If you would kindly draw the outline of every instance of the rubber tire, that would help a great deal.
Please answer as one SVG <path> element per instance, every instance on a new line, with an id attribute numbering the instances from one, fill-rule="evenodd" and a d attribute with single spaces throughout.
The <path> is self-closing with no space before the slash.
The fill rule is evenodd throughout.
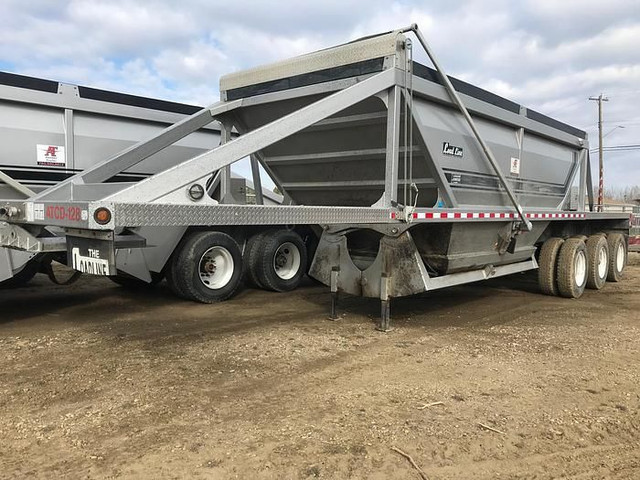
<path id="1" fill-rule="evenodd" d="M 607 279 L 609 264 L 609 258 L 610 254 L 607 240 L 604 235 L 593 235 L 588 238 L 586 242 L 588 267 L 587 282 L 587 288 L 596 290 L 600 290 L 605 284 Z M 607 270 L 605 273 L 604 277 L 599 277 L 598 269 L 599 253 L 601 249 L 605 249 L 607 253 Z"/>
<path id="2" fill-rule="evenodd" d="M 307 261 L 306 273 L 308 274 L 311 268 L 315 254 L 319 245 L 319 238 L 314 232 L 309 232 L 304 239 L 307 255 L 308 260 Z"/>
<path id="3" fill-rule="evenodd" d="M 187 299 L 207 304 L 220 302 L 228 299 L 236 293 L 241 285 L 243 270 L 241 249 L 233 238 L 223 232 L 194 232 L 186 238 L 181 248 L 177 253 L 172 269 L 175 282 L 179 292 L 183 293 Z M 216 246 L 224 247 L 230 254 L 234 263 L 234 270 L 228 283 L 219 289 L 209 289 L 201 282 L 199 274 L 199 263 L 202 256 L 207 250 Z"/>
<path id="4" fill-rule="evenodd" d="M 181 289 L 181 285 L 177 277 L 178 268 L 176 264 L 177 262 L 179 252 L 181 252 L 186 240 L 189 238 L 189 235 L 185 235 L 175 248 L 173 253 L 169 259 L 165 268 L 165 277 L 168 285 L 172 293 L 178 297 L 184 299 L 188 299 L 187 294 Z"/>
<path id="5" fill-rule="evenodd" d="M 0 282 L 0 289 L 8 289 L 20 287 L 25 285 L 30 282 L 33 278 L 39 271 L 40 267 L 40 262 L 32 260 L 27 262 L 23 268 L 16 274 L 12 277 L 4 281 Z"/>
<path id="6" fill-rule="evenodd" d="M 164 278 L 162 274 L 154 272 L 150 272 L 151 276 L 151 282 L 147 282 L 138 278 L 124 274 L 120 274 L 115 276 L 110 276 L 109 279 L 116 284 L 125 288 L 136 289 L 152 288 L 161 282 Z"/>
<path id="7" fill-rule="evenodd" d="M 257 288 L 265 288 L 260 281 L 259 268 L 259 255 L 266 232 L 259 232 L 251 237 L 247 242 L 244 253 L 245 277 L 248 284 Z"/>
<path id="8" fill-rule="evenodd" d="M 174 295 L 180 298 L 187 299 L 186 295 L 181 289 L 177 280 L 175 273 L 177 270 L 173 264 L 173 256 L 169 261 L 166 271 L 165 276 L 169 288 Z"/>
<path id="9" fill-rule="evenodd" d="M 557 237 L 550 237 L 542 246 L 539 258 L 538 281 L 540 289 L 543 294 L 557 296 L 559 292 L 557 284 L 557 260 L 558 254 L 565 240 Z"/>
<path id="10" fill-rule="evenodd" d="M 556 274 L 559 294 L 566 298 L 579 298 L 583 293 L 586 286 L 588 274 L 588 259 L 585 242 L 580 238 L 568 238 L 563 244 L 558 255 Z M 585 256 L 587 273 L 581 286 L 575 283 L 575 259 L 577 254 L 582 251 Z"/>
<path id="11" fill-rule="evenodd" d="M 254 266 L 257 278 L 261 286 L 265 289 L 280 292 L 291 291 L 299 286 L 306 272 L 307 262 L 307 254 L 306 247 L 300 236 L 296 232 L 291 230 L 282 229 L 280 230 L 270 230 L 265 233 L 256 256 Z M 300 255 L 300 264 L 298 272 L 291 279 L 282 279 L 277 274 L 273 264 L 275 255 L 279 247 L 286 242 L 292 243 L 298 248 Z"/>
<path id="12" fill-rule="evenodd" d="M 617 233 L 611 233 L 607 235 L 607 241 L 609 248 L 610 255 L 609 256 L 609 269 L 607 279 L 607 281 L 614 282 L 619 282 L 622 278 L 622 274 L 627 262 L 627 243 L 624 235 Z M 623 266 L 619 272 L 617 266 L 617 261 L 618 247 L 620 243 L 623 245 L 624 255 Z"/>

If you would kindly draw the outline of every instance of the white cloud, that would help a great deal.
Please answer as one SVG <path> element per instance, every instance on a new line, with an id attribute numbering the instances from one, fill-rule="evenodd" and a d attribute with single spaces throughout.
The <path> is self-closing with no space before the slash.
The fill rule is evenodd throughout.
<path id="1" fill-rule="evenodd" d="M 615 131 L 606 140 L 613 144 L 640 143 L 639 96 L 640 61 L 640 7 L 636 0 L 527 0 L 520 2 L 505 0 L 428 1 L 330 0 L 319 2 L 282 1 L 277 3 L 251 0 L 223 5 L 207 0 L 147 0 L 143 2 L 128 0 L 5 0 L 0 3 L 0 18 L 4 19 L 0 35 L 0 64 L 4 69 L 30 75 L 190 103 L 209 104 L 218 98 L 218 79 L 222 74 L 315 50 L 366 35 L 418 23 L 446 70 L 454 75 L 588 131 L 595 146 L 595 104 L 586 99 L 601 92 L 610 96 L 605 115 L 606 125 L 627 124 L 627 128 Z M 608 180 L 621 185 L 640 183 L 640 164 L 632 153 L 613 155 L 607 167 Z M 414 41 L 417 60 L 429 63 Z"/>

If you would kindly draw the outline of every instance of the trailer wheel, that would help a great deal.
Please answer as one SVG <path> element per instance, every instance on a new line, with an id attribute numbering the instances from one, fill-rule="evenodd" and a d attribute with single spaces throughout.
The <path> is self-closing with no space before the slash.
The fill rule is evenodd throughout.
<path id="1" fill-rule="evenodd" d="M 609 248 L 609 267 L 607 280 L 611 282 L 619 282 L 622 277 L 622 273 L 626 265 L 627 259 L 627 246 L 624 235 L 618 233 L 612 233 L 607 235 L 607 241 Z"/>
<path id="2" fill-rule="evenodd" d="M 23 268 L 16 274 L 12 277 L 4 281 L 0 282 L 0 289 L 7 289 L 20 287 L 25 285 L 31 281 L 35 275 L 39 272 L 40 264 L 38 261 L 32 260 L 27 262 Z"/>
<path id="3" fill-rule="evenodd" d="M 586 243 L 588 262 L 588 267 L 587 288 L 598 290 L 602 288 L 606 282 L 609 266 L 609 248 L 605 236 L 601 235 L 592 235 L 587 239 Z"/>
<path id="4" fill-rule="evenodd" d="M 264 238 L 265 232 L 259 232 L 251 237 L 247 242 L 244 254 L 245 276 L 246 279 L 249 284 L 258 288 L 265 288 L 260 281 L 259 266 L 260 268 L 259 259 L 260 252 Z"/>
<path id="5" fill-rule="evenodd" d="M 557 296 L 559 293 L 557 283 L 556 269 L 558 254 L 565 240 L 557 237 L 553 237 L 545 241 L 540 251 L 538 275 L 538 281 L 541 292 L 547 295 L 553 295 Z"/>
<path id="6" fill-rule="evenodd" d="M 307 265 L 307 253 L 304 242 L 295 231 L 281 229 L 283 230 L 272 230 L 265 233 L 260 244 L 260 248 L 256 256 L 254 268 L 257 273 L 257 278 L 261 286 L 266 289 L 281 292 L 293 290 L 298 287 L 305 273 Z"/>
<path id="7" fill-rule="evenodd" d="M 173 275 L 178 291 L 184 294 L 186 298 L 204 303 L 213 303 L 223 301 L 234 295 L 240 286 L 242 278 L 242 256 L 240 248 L 233 238 L 223 232 L 197 232 L 188 237 L 177 254 L 173 268 Z"/>
<path id="8" fill-rule="evenodd" d="M 561 296 L 568 298 L 579 298 L 583 293 L 586 286 L 588 274 L 588 266 L 586 246 L 584 241 L 580 238 L 569 238 L 563 244 L 558 255 L 557 272 L 557 277 L 558 289 Z"/>
<path id="9" fill-rule="evenodd" d="M 172 257 L 169 261 L 166 270 L 165 277 L 167 281 L 169 288 L 174 295 L 180 298 L 186 299 L 187 297 L 185 293 L 181 289 L 178 281 L 176 277 L 177 268 L 174 264 L 174 258 Z"/>
<path id="10" fill-rule="evenodd" d="M 165 277 L 168 285 L 172 293 L 178 297 L 184 299 L 190 299 L 186 293 L 181 289 L 181 284 L 178 279 L 178 275 L 179 269 L 177 264 L 180 251 L 182 251 L 186 241 L 190 238 L 189 235 L 185 235 L 175 248 L 165 267 Z"/>

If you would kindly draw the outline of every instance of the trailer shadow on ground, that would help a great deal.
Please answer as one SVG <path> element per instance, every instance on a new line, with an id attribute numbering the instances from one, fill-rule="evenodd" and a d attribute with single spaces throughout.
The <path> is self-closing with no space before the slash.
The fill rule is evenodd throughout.
<path id="1" fill-rule="evenodd" d="M 271 325 L 295 323 L 302 327 L 306 325 L 321 325 L 328 320 L 330 298 L 328 288 L 308 279 L 295 292 L 275 293 L 245 287 L 233 300 L 213 305 L 196 304 L 175 297 L 164 282 L 154 287 L 138 288 L 120 287 L 103 278 L 85 276 L 76 284 L 69 286 L 58 286 L 49 283 L 43 275 L 38 275 L 29 286 L 10 290 L 0 290 L 0 325 L 26 319 L 30 322 L 59 322 L 96 328 L 110 328 L 117 318 L 121 337 L 136 338 L 141 335 L 148 339 L 154 330 L 160 337 L 175 335 L 187 336 L 215 332 L 219 334 L 249 329 L 259 323 Z M 451 320 L 461 324 L 478 321 L 480 317 L 487 321 L 487 312 L 474 318 L 456 314 L 471 305 L 483 305 L 490 296 L 500 295 L 506 299 L 505 309 L 511 313 L 505 317 L 493 315 L 495 322 L 508 321 L 514 317 L 514 310 L 532 301 L 531 295 L 538 296 L 534 272 L 472 284 L 448 288 L 392 301 L 392 321 L 394 325 L 406 327 L 452 325 Z M 380 315 L 380 300 L 341 295 L 338 305 L 339 322 L 347 318 L 361 322 L 368 321 L 373 329 Z M 163 325 L 161 329 L 156 324 L 161 317 Z"/>

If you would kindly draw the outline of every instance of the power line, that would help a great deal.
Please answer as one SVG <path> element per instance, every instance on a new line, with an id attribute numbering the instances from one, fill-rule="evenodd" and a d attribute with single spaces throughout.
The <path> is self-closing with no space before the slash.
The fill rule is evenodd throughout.
<path id="1" fill-rule="evenodd" d="M 631 148 L 610 149 L 606 149 L 603 151 L 608 152 L 618 152 L 633 151 L 640 150 L 640 147 L 633 147 Z"/>
<path id="2" fill-rule="evenodd" d="M 628 151 L 639 150 L 640 148 L 640 144 L 629 144 L 627 145 L 619 145 L 609 146 L 603 147 L 603 151 L 613 152 L 616 151 Z M 599 148 L 594 148 L 589 151 L 591 152 L 595 152 L 599 151 Z"/>
<path id="3" fill-rule="evenodd" d="M 604 148 L 610 149 L 621 148 L 640 147 L 640 144 L 624 144 L 620 145 L 611 145 L 603 147 Z M 598 148 L 594 148 L 593 150 L 598 150 Z"/>
<path id="4" fill-rule="evenodd" d="M 583 103 L 583 99 L 581 99 L 566 105 L 564 105 L 558 108 L 551 111 L 546 112 L 546 115 L 550 116 L 560 111 L 568 109 L 577 105 Z"/>

